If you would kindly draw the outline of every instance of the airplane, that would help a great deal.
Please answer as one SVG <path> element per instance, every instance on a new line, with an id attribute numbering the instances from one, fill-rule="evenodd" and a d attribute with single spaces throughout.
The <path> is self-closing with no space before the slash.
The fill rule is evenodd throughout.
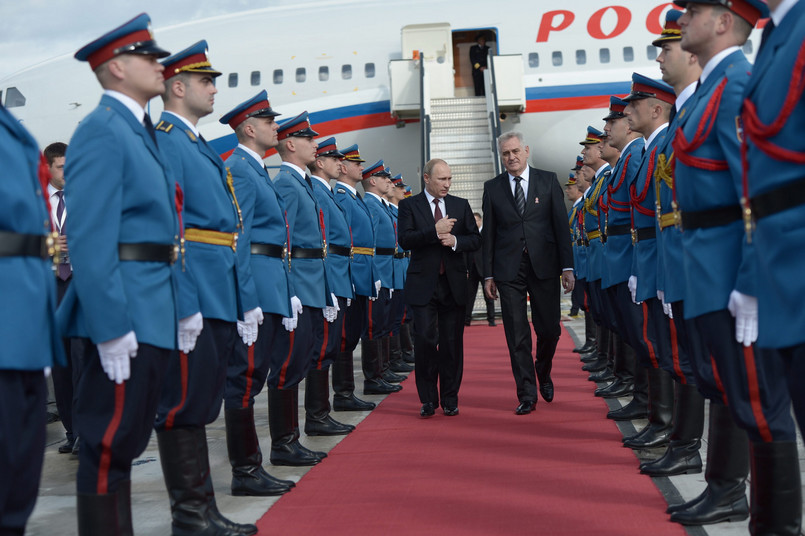
<path id="1" fill-rule="evenodd" d="M 484 164 L 480 172 L 454 168 L 454 191 L 470 200 L 474 210 L 480 210 L 481 183 L 496 174 L 494 140 L 499 133 L 519 129 L 531 147 L 532 165 L 557 172 L 563 182 L 573 164 L 588 124 L 601 128 L 610 94 L 627 95 L 632 71 L 659 79 L 658 49 L 650 44 L 661 31 L 665 13 L 674 4 L 658 0 L 619 0 L 612 3 L 583 0 L 562 4 L 540 0 L 512 0 L 500 5 L 488 0 L 387 0 L 323 0 L 246 11 L 160 28 L 156 19 L 154 34 L 160 46 L 174 52 L 206 38 L 212 65 L 224 74 L 218 78 L 215 112 L 199 121 L 200 132 L 224 156 L 236 146 L 235 135 L 217 118 L 265 87 L 274 109 L 282 113 L 281 122 L 307 109 L 315 129 L 323 137 L 336 136 L 340 147 L 358 143 L 364 158 L 371 162 L 382 159 L 418 193 L 421 168 L 427 157 L 448 155 L 444 159 Z M 67 54 L 30 67 L 0 81 L 0 100 L 30 130 L 43 147 L 54 141 L 68 141 L 78 122 L 95 107 L 102 91 L 87 66 Z M 442 150 L 431 142 L 437 127 L 426 113 L 438 100 L 443 104 L 473 102 L 481 108 L 480 123 L 449 124 L 443 130 Z M 487 69 L 487 98 L 474 97 L 468 51 L 478 33 L 485 32 L 495 70 Z M 752 58 L 760 35 L 755 32 L 743 49 Z M 163 103 L 156 97 L 148 105 L 152 119 L 158 117 Z M 278 156 L 268 154 L 267 165 L 278 166 Z M 480 146 L 475 131 L 483 133 Z"/>

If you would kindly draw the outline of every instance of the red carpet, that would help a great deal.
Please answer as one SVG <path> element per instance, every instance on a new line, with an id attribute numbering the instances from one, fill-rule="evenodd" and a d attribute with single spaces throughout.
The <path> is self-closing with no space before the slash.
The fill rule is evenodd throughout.
<path id="1" fill-rule="evenodd" d="M 351 435 L 335 447 L 323 464 L 313 468 L 292 492 L 282 497 L 259 521 L 260 534 L 329 535 L 403 535 L 590 534 L 616 536 L 642 535 L 685 535 L 684 528 L 668 521 L 665 501 L 650 479 L 638 473 L 638 462 L 631 451 L 622 447 L 616 424 L 606 419 L 606 403 L 591 396 L 594 385 L 586 380 L 568 334 L 562 336 L 554 363 L 555 400 L 550 405 L 540 399 L 535 412 L 526 416 L 514 415 L 517 400 L 502 326 L 491 328 L 484 325 L 468 327 L 465 333 L 465 373 L 459 397 L 460 416 L 446 418 L 439 409 L 431 419 L 419 419 L 419 403 L 413 379 L 406 380 L 402 392 L 389 396 Z"/>

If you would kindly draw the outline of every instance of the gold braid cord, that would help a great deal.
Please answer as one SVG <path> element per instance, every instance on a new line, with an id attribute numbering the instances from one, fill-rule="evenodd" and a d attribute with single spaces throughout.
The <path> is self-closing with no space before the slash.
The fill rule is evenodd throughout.
<path id="1" fill-rule="evenodd" d="M 227 177 L 226 181 L 228 188 L 231 193 L 237 212 L 239 223 L 238 228 L 242 230 L 243 226 L 242 214 L 236 196 L 233 182 L 233 178 L 231 172 L 229 168 L 227 168 Z"/>

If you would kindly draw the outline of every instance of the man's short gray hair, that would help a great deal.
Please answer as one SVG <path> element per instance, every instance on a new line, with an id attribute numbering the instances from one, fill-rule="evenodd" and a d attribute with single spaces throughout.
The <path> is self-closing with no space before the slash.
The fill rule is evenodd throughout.
<path id="1" fill-rule="evenodd" d="M 518 131 L 512 131 L 502 134 L 498 139 L 498 150 L 501 151 L 502 145 L 508 141 L 513 138 L 517 138 L 519 142 L 521 147 L 525 147 L 525 143 L 523 134 Z"/>

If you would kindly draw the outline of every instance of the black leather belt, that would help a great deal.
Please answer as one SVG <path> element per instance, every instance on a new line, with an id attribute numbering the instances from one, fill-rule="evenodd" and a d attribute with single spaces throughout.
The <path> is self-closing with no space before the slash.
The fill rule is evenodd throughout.
<path id="1" fill-rule="evenodd" d="M 576 241 L 575 239 L 575 243 L 577 246 L 581 246 L 585 245 L 583 239 L 577 239 Z"/>
<path id="2" fill-rule="evenodd" d="M 38 235 L 17 233 L 6 231 L 0 231 L 0 257 L 26 256 L 27 257 L 38 257 L 45 259 L 49 257 L 48 237 L 44 235 Z"/>
<path id="3" fill-rule="evenodd" d="M 608 225 L 606 229 L 607 235 L 612 236 L 625 235 L 630 234 L 631 230 L 631 224 L 620 224 L 618 225 Z"/>
<path id="4" fill-rule="evenodd" d="M 404 255 L 406 258 L 410 258 L 411 256 L 411 251 L 406 251 L 405 250 Z"/>
<path id="5" fill-rule="evenodd" d="M 178 256 L 178 246 L 171 244 L 141 243 L 119 243 L 118 248 L 119 260 L 124 261 L 151 262 L 161 262 L 171 264 L 175 262 Z"/>
<path id="6" fill-rule="evenodd" d="M 642 228 L 636 229 L 632 232 L 632 237 L 633 245 L 637 243 L 644 240 L 656 238 L 656 227 L 650 227 L 646 228 Z"/>
<path id="7" fill-rule="evenodd" d="M 805 179 L 800 179 L 789 183 L 770 191 L 756 196 L 751 199 L 750 204 L 752 210 L 752 214 L 756 220 L 800 205 L 805 204 Z"/>
<path id="8" fill-rule="evenodd" d="M 401 259 L 406 257 L 405 252 L 401 251 L 396 253 L 395 252 L 394 257 L 396 259 Z"/>
<path id="9" fill-rule="evenodd" d="M 395 248 L 375 248 L 375 254 L 378 255 L 384 255 L 393 256 L 395 253 Z"/>
<path id="10" fill-rule="evenodd" d="M 697 211 L 681 211 L 682 230 L 690 230 L 715 227 L 729 224 L 742 219 L 742 211 L 739 205 L 730 206 L 713 209 Z"/>
<path id="11" fill-rule="evenodd" d="M 328 244 L 328 252 L 337 255 L 346 257 L 350 257 L 352 253 L 351 247 L 340 246 L 332 244 Z"/>
<path id="12" fill-rule="evenodd" d="M 291 256 L 292 258 L 309 259 L 321 259 L 326 258 L 326 247 L 320 248 L 293 248 Z"/>
<path id="13" fill-rule="evenodd" d="M 261 255 L 276 258 L 284 259 L 287 255 L 287 251 L 286 247 L 273 244 L 263 243 L 257 243 L 251 242 L 250 249 L 251 254 Z"/>

